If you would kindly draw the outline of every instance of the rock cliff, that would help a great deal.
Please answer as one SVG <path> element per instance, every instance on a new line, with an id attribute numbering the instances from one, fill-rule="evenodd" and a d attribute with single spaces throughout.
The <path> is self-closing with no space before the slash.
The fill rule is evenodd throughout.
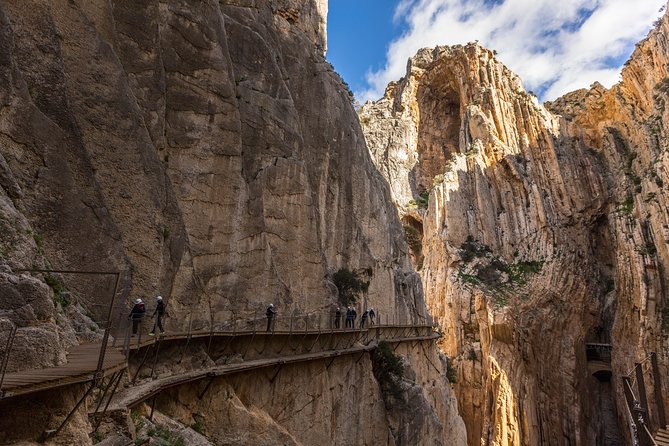
<path id="1" fill-rule="evenodd" d="M 107 276 L 64 274 L 29 275 L 22 270 L 31 268 L 122 272 L 113 323 L 118 328 L 133 298 L 163 295 L 171 315 L 167 329 L 183 329 L 191 319 L 202 324 L 259 314 L 273 301 L 281 316 L 330 311 L 339 302 L 332 275 L 343 268 L 365 272 L 369 285 L 359 305 L 376 308 L 382 317 L 408 321 L 426 317 L 421 282 L 412 266 L 388 186 L 371 161 L 347 88 L 325 59 L 327 1 L 265 0 L 153 0 L 149 1 L 11 0 L 0 3 L 0 312 L 4 348 L 10 322 L 20 329 L 11 357 L 9 371 L 62 363 L 67 347 L 96 337 L 104 320 L 115 283 Z M 426 398 L 415 410 L 429 421 L 427 428 L 415 427 L 417 442 L 461 436 L 463 430 L 447 430 L 457 419 L 433 421 L 447 411 L 439 400 Z M 396 441 L 403 445 L 404 420 L 383 421 L 387 411 L 380 401 L 372 401 L 376 410 L 366 413 L 362 399 L 354 409 L 360 423 L 391 425 L 398 430 Z M 368 398 L 380 397 L 370 363 L 353 376 L 324 377 L 365 387 Z M 273 425 L 280 424 L 288 437 L 305 439 L 299 415 L 285 423 L 280 414 L 274 413 Z M 84 430 L 67 433 L 71 445 L 89 442 Z M 301 370 L 291 389 L 295 391 L 312 376 Z M 274 403 L 295 398 L 295 394 L 277 392 Z M 247 386 L 243 389 L 246 398 L 265 398 Z M 440 379 L 434 392 L 449 395 L 449 389 Z M 233 435 L 217 427 L 216 439 Z M 315 417 L 324 417 L 327 409 L 321 406 Z M 420 358 L 410 366 L 421 371 Z M 372 438 L 371 430 L 358 438 Z"/>
<path id="2" fill-rule="evenodd" d="M 457 404 L 467 425 L 468 444 L 513 445 L 615 445 L 630 443 L 621 377 L 651 352 L 666 350 L 666 280 L 668 230 L 665 191 L 667 180 L 667 141 L 665 108 L 669 33 L 666 16 L 648 38 L 639 44 L 622 74 L 622 81 L 609 91 L 596 84 L 589 90 L 574 92 L 545 107 L 523 89 L 520 79 L 503 66 L 491 52 L 474 44 L 421 50 L 409 61 L 406 76 L 388 87 L 382 100 L 362 106 L 360 118 L 369 148 L 381 172 L 387 177 L 424 285 L 429 308 L 447 334 L 441 347 L 455 362 Z M 613 345 L 611 381 L 597 379 L 587 367 L 586 342 Z M 667 363 L 663 357 L 659 368 L 666 377 Z"/>
<path id="3" fill-rule="evenodd" d="M 395 210 L 388 203 L 388 188 L 371 163 L 350 100 L 339 77 L 323 57 L 326 2 L 281 1 L 133 2 L 8 2 L 2 3 L 2 146 L 2 221 L 7 230 L 0 259 L 12 270 L 33 266 L 37 258 L 64 270 L 123 270 L 120 314 L 124 313 L 130 298 L 165 295 L 176 325 L 190 314 L 203 320 L 227 320 L 231 314 L 252 314 L 274 301 L 282 314 L 329 310 L 337 299 L 329 276 L 340 268 L 373 269 L 365 305 L 377 307 L 385 314 L 422 312 L 422 291 L 412 272 Z M 63 278 L 74 290 L 89 297 L 91 307 L 108 303 L 112 285 L 97 279 L 93 285 L 104 288 L 94 297 L 89 283 L 74 275 Z"/>

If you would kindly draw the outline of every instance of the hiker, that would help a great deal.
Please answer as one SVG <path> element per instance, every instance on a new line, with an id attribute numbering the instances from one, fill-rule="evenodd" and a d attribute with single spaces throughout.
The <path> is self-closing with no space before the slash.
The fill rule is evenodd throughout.
<path id="1" fill-rule="evenodd" d="M 346 313 L 345 328 L 347 328 L 351 327 L 352 323 L 352 313 L 350 305 L 348 308 L 347 306 Z"/>
<path id="2" fill-rule="evenodd" d="M 132 319 L 132 334 L 133 336 L 137 334 L 138 328 L 145 314 L 146 310 L 145 306 L 141 298 L 135 299 L 135 303 L 128 318 Z"/>
<path id="3" fill-rule="evenodd" d="M 337 307 L 335 313 L 334 323 L 334 327 L 338 329 L 340 328 L 340 320 L 342 315 L 341 311 L 339 307 Z"/>
<path id="4" fill-rule="evenodd" d="M 371 308 L 367 311 L 369 311 L 369 316 L 370 326 L 376 325 L 375 324 L 375 316 L 376 316 L 375 312 L 373 308 Z"/>
<path id="5" fill-rule="evenodd" d="M 271 328 L 273 331 L 273 320 L 275 316 L 276 312 L 273 304 L 269 304 L 266 311 L 267 321 L 267 326 L 266 331 L 269 332 Z"/>
<path id="6" fill-rule="evenodd" d="M 356 307 L 351 307 L 351 328 L 355 328 L 355 322 L 357 318 L 357 312 L 355 308 Z"/>
<path id="7" fill-rule="evenodd" d="M 162 296 L 156 296 L 157 305 L 152 315 L 155 319 L 153 327 L 149 335 L 155 335 L 156 326 L 159 329 L 161 334 L 165 332 L 162 323 L 162 318 L 166 315 L 165 306 Z"/>
<path id="8" fill-rule="evenodd" d="M 361 318 L 360 324 L 360 328 L 363 329 L 364 329 L 369 315 L 369 311 L 367 309 L 363 314 Z"/>

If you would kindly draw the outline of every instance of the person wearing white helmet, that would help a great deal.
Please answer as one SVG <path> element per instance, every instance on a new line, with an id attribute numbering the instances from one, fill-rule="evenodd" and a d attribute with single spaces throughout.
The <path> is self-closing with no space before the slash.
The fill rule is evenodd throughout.
<path id="1" fill-rule="evenodd" d="M 162 296 L 157 296 L 156 298 L 157 304 L 155 309 L 152 315 L 155 319 L 154 325 L 149 335 L 155 335 L 156 326 L 159 329 L 161 334 L 165 332 L 162 323 L 162 318 L 166 315 L 165 306 Z"/>
<path id="2" fill-rule="evenodd" d="M 267 327 L 266 331 L 269 332 L 271 328 L 273 331 L 273 322 L 276 312 L 272 303 L 271 302 L 267 308 L 266 314 L 267 318 Z"/>
<path id="3" fill-rule="evenodd" d="M 132 321 L 132 332 L 133 336 L 137 334 L 138 328 L 145 314 L 146 310 L 145 306 L 141 298 L 135 299 L 135 304 L 132 309 L 130 313 L 129 317 Z"/>

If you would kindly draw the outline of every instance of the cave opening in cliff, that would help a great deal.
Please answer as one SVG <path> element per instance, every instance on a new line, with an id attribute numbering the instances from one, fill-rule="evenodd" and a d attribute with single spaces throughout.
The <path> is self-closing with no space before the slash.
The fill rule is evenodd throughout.
<path id="1" fill-rule="evenodd" d="M 461 122 L 461 106 L 460 95 L 452 83 L 453 76 L 442 72 L 442 75 L 431 82 L 421 85 L 418 89 L 416 97 L 418 108 L 420 112 L 419 117 L 417 143 L 418 162 L 415 168 L 415 186 L 418 193 L 432 189 L 435 176 L 444 174 L 448 162 L 454 153 L 458 153 Z"/>

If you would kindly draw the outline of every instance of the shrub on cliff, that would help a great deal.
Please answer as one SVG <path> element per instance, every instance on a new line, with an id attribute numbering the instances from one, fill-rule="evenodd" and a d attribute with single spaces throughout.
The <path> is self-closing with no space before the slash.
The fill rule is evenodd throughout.
<path id="1" fill-rule="evenodd" d="M 404 369 L 401 358 L 397 356 L 386 341 L 381 341 L 378 346 L 374 351 L 373 358 L 373 373 L 381 388 L 384 395 L 389 395 L 398 402 L 405 403 L 406 401 L 402 385 L 402 381 L 404 374 Z"/>
<path id="2" fill-rule="evenodd" d="M 338 290 L 339 299 L 341 304 L 347 306 L 356 302 L 358 293 L 362 292 L 366 292 L 369 286 L 369 281 L 363 280 L 365 275 L 370 277 L 372 273 L 371 268 L 358 272 L 352 271 L 345 267 L 343 267 L 333 274 L 332 280 Z"/>

